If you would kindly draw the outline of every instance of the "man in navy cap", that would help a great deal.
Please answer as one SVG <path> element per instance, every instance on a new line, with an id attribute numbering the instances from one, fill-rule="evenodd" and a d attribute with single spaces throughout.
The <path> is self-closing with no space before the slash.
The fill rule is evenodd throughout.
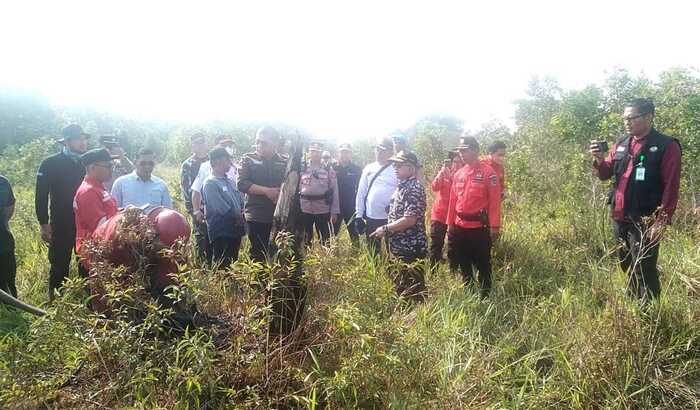
<path id="1" fill-rule="evenodd" d="M 63 129 L 61 137 L 58 141 L 62 146 L 61 152 L 48 157 L 41 164 L 37 173 L 35 197 L 35 206 L 36 214 L 41 230 L 41 238 L 48 246 L 48 256 L 50 264 L 49 281 L 49 299 L 53 299 L 54 291 L 58 289 L 68 275 L 76 236 L 75 217 L 73 211 L 73 198 L 85 175 L 85 169 L 80 160 L 80 155 L 86 151 L 88 136 L 78 124 L 71 124 Z"/>
<path id="2" fill-rule="evenodd" d="M 205 218 L 214 262 L 225 268 L 238 259 L 242 239 L 245 235 L 244 199 L 242 194 L 237 188 L 235 183 L 228 177 L 228 172 L 232 165 L 232 158 L 229 152 L 223 147 L 218 147 L 209 152 L 209 156 L 212 172 L 205 180 L 202 191 Z"/>

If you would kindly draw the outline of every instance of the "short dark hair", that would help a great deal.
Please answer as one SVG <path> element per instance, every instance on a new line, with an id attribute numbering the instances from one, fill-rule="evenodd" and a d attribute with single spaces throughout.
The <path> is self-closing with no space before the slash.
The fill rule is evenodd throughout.
<path id="1" fill-rule="evenodd" d="M 231 159 L 231 156 L 225 148 L 219 147 L 220 148 L 215 148 L 210 151 L 209 154 L 210 163 L 214 164 L 213 163 L 225 158 Z"/>
<path id="2" fill-rule="evenodd" d="M 200 140 L 205 140 L 206 138 L 204 134 L 200 132 L 199 132 L 192 134 L 190 137 L 190 142 L 194 142 Z"/>
<path id="3" fill-rule="evenodd" d="M 497 140 L 493 142 L 488 146 L 488 154 L 492 154 L 496 152 L 501 149 L 505 150 L 506 148 L 507 150 L 507 146 L 504 141 Z"/>
<path id="4" fill-rule="evenodd" d="M 623 109 L 624 108 L 636 108 L 641 115 L 652 114 L 652 117 L 655 113 L 655 106 L 653 100 L 649 98 L 636 98 L 625 102 Z"/>
<path id="5" fill-rule="evenodd" d="M 152 149 L 148 148 L 140 148 L 137 154 L 138 158 L 139 157 L 147 155 L 155 155 L 154 151 Z"/>
<path id="6" fill-rule="evenodd" d="M 281 138 L 280 134 L 274 127 L 270 126 L 264 126 L 260 128 L 259 128 L 256 133 L 256 137 L 261 136 L 259 135 L 264 135 L 272 139 L 277 143 L 281 143 Z"/>

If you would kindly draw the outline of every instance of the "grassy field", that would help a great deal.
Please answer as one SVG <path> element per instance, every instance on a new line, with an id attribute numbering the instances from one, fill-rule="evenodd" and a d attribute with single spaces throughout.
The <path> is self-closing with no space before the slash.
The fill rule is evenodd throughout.
<path id="1" fill-rule="evenodd" d="M 513 179 L 504 215 L 504 234 L 495 249 L 493 294 L 483 301 L 443 267 L 428 276 L 429 300 L 413 307 L 396 298 L 383 261 L 372 261 L 365 251 L 353 251 L 344 233 L 331 249 L 313 248 L 304 264 L 309 290 L 307 316 L 294 342 L 284 346 L 266 343 L 264 319 L 268 310 L 253 286 L 255 267 L 244 260 L 228 270 L 212 272 L 189 265 L 181 275 L 200 310 L 223 320 L 220 324 L 175 335 L 163 330 L 163 314 L 152 308 L 141 323 L 106 321 L 91 314 L 80 299 L 80 284 L 54 305 L 46 305 L 47 259 L 34 221 L 31 183 L 18 185 L 18 212 L 12 223 L 19 261 L 18 286 L 21 299 L 48 308 L 49 316 L 38 319 L 0 306 L 0 407 L 7 408 L 290 408 L 624 408 L 700 408 L 700 233 L 687 205 L 682 207 L 662 246 L 660 261 L 663 291 L 662 300 L 643 311 L 624 295 L 625 278 L 615 265 L 615 247 L 602 198 L 602 187 L 587 176 L 585 166 L 546 168 L 536 162 L 525 168 L 527 153 L 513 153 L 512 166 L 522 171 Z M 576 176 L 569 185 L 554 177 L 535 184 L 531 181 L 539 173 Z M 175 188 L 176 169 L 168 168 L 162 171 Z"/>

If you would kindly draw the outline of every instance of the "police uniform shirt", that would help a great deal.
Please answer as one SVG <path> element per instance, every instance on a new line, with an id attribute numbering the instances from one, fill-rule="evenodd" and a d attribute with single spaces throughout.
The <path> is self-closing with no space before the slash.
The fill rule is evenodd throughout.
<path id="1" fill-rule="evenodd" d="M 300 176 L 300 203 L 302 212 L 309 214 L 340 214 L 338 187 L 337 178 L 335 172 L 322 165 L 315 166 L 309 165 Z M 331 203 L 327 203 L 325 197 L 329 190 L 332 192 Z"/>

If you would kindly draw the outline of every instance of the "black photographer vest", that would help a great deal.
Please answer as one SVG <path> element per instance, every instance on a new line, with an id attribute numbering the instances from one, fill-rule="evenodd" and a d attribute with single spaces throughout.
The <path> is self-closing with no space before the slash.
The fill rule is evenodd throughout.
<path id="1" fill-rule="evenodd" d="M 613 192 L 617 190 L 619 182 L 628 166 L 629 161 L 633 161 L 633 169 L 627 181 L 624 203 L 624 216 L 632 219 L 652 215 L 661 204 L 664 189 L 662 181 L 661 168 L 662 160 L 667 147 L 672 143 L 680 143 L 675 139 L 660 133 L 652 129 L 639 153 L 633 158 L 630 153 L 631 136 L 623 137 L 617 141 L 613 162 L 613 171 L 615 178 Z M 644 180 L 637 180 L 636 174 L 639 167 L 644 167 Z M 612 205 L 614 209 L 614 193 L 612 199 Z"/>

